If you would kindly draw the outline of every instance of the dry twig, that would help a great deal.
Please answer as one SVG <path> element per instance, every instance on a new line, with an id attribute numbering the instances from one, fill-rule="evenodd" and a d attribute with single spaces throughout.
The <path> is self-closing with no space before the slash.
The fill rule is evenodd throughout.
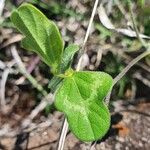
<path id="1" fill-rule="evenodd" d="M 54 99 L 53 94 L 49 93 L 51 94 L 49 94 L 41 100 L 40 104 L 33 110 L 32 111 L 28 117 L 22 121 L 22 128 L 25 128 L 29 126 L 32 121 L 37 115 L 37 114 L 43 110 L 47 105 L 48 104 L 52 105 L 51 104 L 53 103 Z"/>
<path id="2" fill-rule="evenodd" d="M 7 68 L 6 68 L 3 73 L 2 76 L 0 90 L 0 98 L 1 96 L 0 107 L 2 109 L 4 109 L 6 105 L 5 94 L 5 87 L 6 83 L 10 70 Z"/>
<path id="3" fill-rule="evenodd" d="M 6 86 L 5 88 L 8 77 L 9 73 L 13 73 L 14 71 L 12 68 L 12 67 L 14 64 L 14 62 L 12 61 L 7 64 L 7 65 L 1 61 L 0 64 L 1 62 L 0 67 L 3 71 L 4 70 L 2 74 L 1 80 L 0 83 L 0 108 L 1 112 L 6 113 L 7 113 L 7 106 L 6 108 L 7 103 L 5 99 L 5 92 Z"/>
<path id="4" fill-rule="evenodd" d="M 22 61 L 21 62 L 21 58 L 19 56 L 15 46 L 12 46 L 11 49 L 12 56 L 13 56 L 16 62 L 21 73 L 31 82 L 34 87 L 35 88 L 40 92 L 41 92 L 43 96 L 49 95 L 48 94 L 43 88 L 36 80 L 33 76 L 30 75 L 30 74 L 26 69 Z"/>
<path id="5" fill-rule="evenodd" d="M 145 78 L 139 73 L 136 73 L 132 76 L 135 78 L 143 82 L 146 86 L 150 88 L 150 80 L 149 80 Z"/>
<path id="6" fill-rule="evenodd" d="M 0 0 L 0 19 L 2 14 L 4 8 L 5 2 L 5 0 Z"/>

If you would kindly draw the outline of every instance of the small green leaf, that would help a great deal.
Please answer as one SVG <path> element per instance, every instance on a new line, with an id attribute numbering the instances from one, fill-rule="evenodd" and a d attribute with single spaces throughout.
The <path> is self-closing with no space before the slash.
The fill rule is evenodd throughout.
<path id="1" fill-rule="evenodd" d="M 16 10 L 12 13 L 11 18 L 11 19 L 13 23 L 21 33 L 23 33 L 25 37 L 22 41 L 22 46 L 26 49 L 31 50 L 35 52 L 40 55 L 43 61 L 48 65 L 52 67 L 52 72 L 57 72 L 59 66 L 60 66 L 63 50 L 63 42 L 61 36 L 57 27 L 54 22 L 53 22 L 49 20 L 36 8 L 30 4 L 23 4 Z"/>
<path id="2" fill-rule="evenodd" d="M 106 95 L 111 88 L 113 79 L 107 74 L 103 72 L 98 72 L 82 71 L 80 72 L 75 72 L 70 76 L 66 77 L 63 82 L 59 89 L 56 91 L 55 100 L 55 105 L 57 109 L 65 113 L 66 116 L 69 124 L 70 129 L 80 140 L 85 141 L 93 141 L 102 138 L 107 132 L 109 128 L 110 124 L 110 116 L 109 111 L 107 107 L 104 103 L 103 100 Z"/>
<path id="3" fill-rule="evenodd" d="M 57 76 L 54 76 L 50 81 L 48 85 L 48 88 L 50 88 L 52 93 L 57 89 L 63 79 Z"/>
<path id="4" fill-rule="evenodd" d="M 75 54 L 79 49 L 79 46 L 77 45 L 72 44 L 70 45 L 64 50 L 62 62 L 61 67 L 61 71 L 64 72 L 68 69 L 69 69 L 69 68 L 71 65 L 73 58 Z"/>

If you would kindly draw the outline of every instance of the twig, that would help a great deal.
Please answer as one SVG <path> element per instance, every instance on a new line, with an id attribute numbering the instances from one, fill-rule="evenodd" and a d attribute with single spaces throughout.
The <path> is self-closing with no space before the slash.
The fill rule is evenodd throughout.
<path id="1" fill-rule="evenodd" d="M 1 93 L 0 98 L 1 96 L 0 107 L 2 109 L 4 109 L 6 105 L 5 96 L 5 87 L 6 83 L 10 70 L 7 68 L 6 68 L 3 73 L 2 76 L 0 90 L 0 95 Z"/>
<path id="2" fill-rule="evenodd" d="M 85 47 L 86 44 L 89 36 L 90 34 L 91 29 L 94 17 L 95 16 L 99 1 L 100 0 L 95 0 L 95 3 L 93 8 L 91 17 L 89 23 L 86 33 L 83 43 L 80 53 L 81 55 L 86 52 Z M 79 62 L 78 62 L 76 70 L 79 71 L 80 69 L 81 63 L 82 65 L 82 59 L 84 58 L 80 57 Z"/>
<path id="3" fill-rule="evenodd" d="M 4 42 L 4 43 L 0 45 L 0 49 L 4 48 L 14 43 L 21 41 L 23 38 L 23 36 L 19 34 L 15 34 L 17 35 L 11 36 L 11 38 L 10 38 Z"/>
<path id="4" fill-rule="evenodd" d="M 130 100 L 134 100 L 136 96 L 137 87 L 135 81 L 134 80 L 132 81 L 131 82 L 132 85 L 131 86 L 132 94 L 130 98 Z"/>
<path id="5" fill-rule="evenodd" d="M 45 127 L 44 124 L 45 123 L 42 123 L 38 125 L 33 124 L 32 121 L 37 115 L 40 112 L 45 108 L 47 104 L 52 104 L 54 100 L 53 94 L 49 93 L 51 94 L 49 94 L 41 100 L 40 104 L 33 110 L 32 111 L 26 118 L 22 120 L 21 125 L 20 127 L 16 129 L 12 129 L 8 124 L 6 124 L 0 128 L 0 137 L 14 137 L 21 132 L 29 132 L 36 129 L 36 128 L 41 127 Z M 49 121 L 48 125 L 49 124 L 49 125 L 52 123 L 50 123 L 52 121 Z"/>
<path id="6" fill-rule="evenodd" d="M 133 13 L 131 6 L 131 2 L 132 1 L 128 0 L 129 7 L 131 15 L 132 21 L 136 34 L 137 37 L 144 47 L 148 49 L 140 55 L 138 56 L 129 63 L 123 70 L 124 71 L 120 71 L 122 72 L 120 73 L 114 78 L 113 85 L 112 87 L 128 72 L 132 66 L 133 66 L 139 61 L 143 58 L 150 54 L 150 47 L 149 49 L 148 45 L 146 45 L 144 41 L 140 36 L 139 32 L 135 23 L 135 21 Z M 106 97 L 105 101 L 107 105 L 109 105 L 110 99 L 112 89 L 111 87 L 111 89 L 107 96 Z"/>
<path id="7" fill-rule="evenodd" d="M 91 143 L 89 150 L 96 150 L 95 145 L 96 147 L 97 141 L 95 141 L 92 145 Z"/>
<path id="8" fill-rule="evenodd" d="M 5 92 L 5 88 L 7 80 L 9 73 L 12 73 L 13 72 L 12 67 L 14 64 L 14 62 L 12 61 L 7 64 L 7 65 L 2 62 L 0 62 L 1 64 L 0 68 L 3 70 L 4 70 L 2 76 L 2 78 L 0 84 L 0 107 L 3 113 L 4 112 L 5 112 L 6 109 L 7 111 L 6 107 Z"/>
<path id="9" fill-rule="evenodd" d="M 15 46 L 12 46 L 11 49 L 12 56 L 13 56 L 16 62 L 21 73 L 31 82 L 34 87 L 35 88 L 40 92 L 41 92 L 43 96 L 49 95 L 48 94 L 43 88 L 36 80 L 32 75 L 29 74 L 31 73 L 28 73 L 22 61 L 21 62 L 21 58 L 19 56 Z"/>
<path id="10" fill-rule="evenodd" d="M 114 78 L 113 86 L 114 85 L 127 73 L 127 71 L 139 61 L 145 57 L 150 54 L 150 50 L 148 51 L 147 49 L 147 51 L 138 56 L 134 59 L 125 67 L 121 73 Z"/>
<path id="11" fill-rule="evenodd" d="M 132 8 L 132 4 L 130 0 L 128 0 L 128 3 L 130 12 L 133 25 L 134 29 L 136 33 L 136 35 L 139 40 L 144 47 L 147 48 L 147 47 L 144 41 L 140 36 L 140 34 L 138 30 L 134 16 Z"/>
<path id="12" fill-rule="evenodd" d="M 93 8 L 91 17 L 89 23 L 86 33 L 83 43 L 82 47 L 80 52 L 81 56 L 77 65 L 76 70 L 77 71 L 79 71 L 81 68 L 81 66 L 83 59 L 82 55 L 86 52 L 85 50 L 85 46 L 87 41 L 90 34 L 91 27 L 93 22 L 94 16 L 95 16 L 99 1 L 100 0 L 95 0 L 95 3 Z M 60 137 L 60 140 L 58 146 L 58 150 L 63 150 L 66 136 L 68 129 L 68 124 L 66 119 L 65 119 L 62 130 Z"/>
<path id="13" fill-rule="evenodd" d="M 11 137 L 15 137 L 22 132 L 31 132 L 37 130 L 41 129 L 39 130 L 44 130 L 51 125 L 52 121 L 51 123 L 51 120 L 47 120 L 38 124 L 34 124 L 36 123 L 30 125 L 28 128 L 20 129 L 22 128 L 14 129 L 14 128 L 12 129 L 8 124 L 4 124 L 0 129 L 0 138 L 2 138 L 3 136 L 3 138 L 7 137 L 5 138 Z"/>
<path id="14" fill-rule="evenodd" d="M 63 125 L 62 131 L 59 141 L 58 146 L 58 150 L 63 150 L 64 145 L 65 141 L 65 139 L 68 129 L 68 124 L 67 119 L 65 119 Z"/>
<path id="15" fill-rule="evenodd" d="M 147 86 L 150 88 L 150 80 L 147 79 L 143 77 L 142 76 L 140 73 L 136 73 L 132 76 L 135 78 L 141 81 Z"/>
<path id="16" fill-rule="evenodd" d="M 54 100 L 53 94 L 49 93 L 51 94 L 49 94 L 41 100 L 40 104 L 33 110 L 32 111 L 28 117 L 22 121 L 22 128 L 25 128 L 29 126 L 29 125 L 32 121 L 37 115 L 37 114 L 43 110 L 47 105 L 48 104 L 52 104 Z"/>
<path id="17" fill-rule="evenodd" d="M 150 73 L 150 70 L 148 66 L 141 62 L 137 62 L 136 65 L 140 67 L 149 73 Z M 132 58 L 129 56 L 125 54 L 119 54 L 124 60 L 125 58 L 125 63 L 129 64 L 127 63 L 129 63 L 129 60 L 130 62 Z M 114 51 L 116 50 L 114 49 L 113 49 Z"/>
<path id="18" fill-rule="evenodd" d="M 108 17 L 104 8 L 102 4 L 99 6 L 99 11 L 98 15 L 99 13 L 99 18 L 103 26 L 110 30 L 114 31 L 118 33 L 120 33 L 126 36 L 131 37 L 137 37 L 137 34 L 135 33 L 138 33 L 133 30 L 124 28 L 117 28 L 113 25 Z M 139 35 L 141 38 L 150 39 L 150 37 L 146 35 L 143 34 L 139 34 Z"/>
<path id="19" fill-rule="evenodd" d="M 103 51 L 106 51 L 104 52 L 112 50 L 111 51 L 115 54 L 119 54 L 119 56 L 121 56 L 124 60 L 125 58 L 125 63 L 128 64 L 130 64 L 128 63 L 134 59 L 128 55 L 122 52 L 127 51 L 126 49 L 122 49 L 118 50 L 113 46 L 111 46 L 108 44 L 107 44 L 103 47 Z M 137 62 L 136 65 L 140 67 L 149 73 L 150 73 L 150 70 L 148 66 L 141 62 Z"/>
<path id="20" fill-rule="evenodd" d="M 3 61 L 0 60 L 0 69 L 3 69 L 1 70 L 5 69 L 6 65 Z"/>
<path id="21" fill-rule="evenodd" d="M 100 49 L 99 49 L 97 53 L 97 57 L 95 65 L 95 66 L 97 69 L 99 65 L 100 65 L 103 53 L 102 51 L 104 50 Z"/>
<path id="22" fill-rule="evenodd" d="M 11 49 L 12 56 L 13 56 L 17 64 L 20 71 L 32 84 L 35 88 L 43 94 L 44 98 L 45 99 L 42 99 L 39 105 L 33 110 L 32 111 L 29 116 L 24 119 L 21 124 L 21 127 L 19 129 L 13 130 L 11 132 L 11 128 L 10 128 L 6 126 L 6 128 L 5 129 L 0 131 L 0 136 L 6 136 L 4 135 L 8 132 L 8 136 L 16 136 L 19 132 L 24 131 L 29 131 L 33 129 L 35 129 L 35 127 L 33 126 L 30 128 L 29 128 L 31 124 L 33 119 L 37 116 L 37 114 L 43 110 L 46 106 L 48 104 L 52 104 L 54 100 L 53 95 L 54 94 L 47 94 L 47 93 L 43 88 L 36 80 L 37 79 L 34 79 L 26 69 L 18 54 L 15 46 L 12 46 Z M 5 134 L 3 134 L 4 132 Z"/>
<path id="23" fill-rule="evenodd" d="M 124 16 L 127 22 L 130 22 L 129 19 L 130 18 L 128 14 L 126 12 L 123 6 L 122 7 L 122 2 L 121 4 L 120 0 L 116 0 L 113 2 L 115 2 L 120 11 Z"/>
<path id="24" fill-rule="evenodd" d="M 5 2 L 5 0 L 0 0 L 0 18 L 1 20 L 1 16 L 4 8 Z"/>
<path id="25" fill-rule="evenodd" d="M 107 13 L 109 14 L 112 12 L 113 2 L 114 4 L 113 0 L 109 0 L 107 3 Z"/>
<path id="26" fill-rule="evenodd" d="M 36 56 L 35 58 L 31 58 L 32 62 L 28 64 L 30 65 L 29 66 L 28 65 L 27 70 L 31 75 L 32 72 L 40 61 L 40 57 Z M 17 80 L 15 82 L 17 85 L 22 84 L 26 78 L 27 77 L 23 76 L 21 77 Z"/>
<path id="27" fill-rule="evenodd" d="M 54 97 L 53 99 L 53 94 L 49 93 L 51 94 L 47 94 L 47 93 L 43 88 L 36 80 L 37 79 L 33 79 L 35 78 L 31 76 L 30 73 L 28 73 L 22 61 L 21 60 L 21 59 L 18 54 L 15 46 L 12 46 L 11 48 L 11 52 L 19 68 L 21 73 L 30 81 L 35 88 L 43 94 L 43 96 L 45 96 L 43 100 L 41 102 L 31 113 L 22 123 L 22 128 L 26 128 L 32 121 L 37 115 L 37 114 L 45 108 L 48 103 L 51 104 L 53 103 Z"/>
<path id="28" fill-rule="evenodd" d="M 95 2 L 92 12 L 92 16 L 91 14 L 90 20 L 86 33 L 82 47 L 83 47 L 83 51 L 84 49 L 84 48 L 87 42 L 91 29 L 94 18 L 94 17 L 96 13 L 97 8 L 98 6 L 99 0 L 95 0 Z"/>

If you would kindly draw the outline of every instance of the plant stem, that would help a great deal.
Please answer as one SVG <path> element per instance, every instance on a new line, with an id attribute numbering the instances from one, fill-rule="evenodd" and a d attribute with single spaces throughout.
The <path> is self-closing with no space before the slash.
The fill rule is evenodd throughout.
<path id="1" fill-rule="evenodd" d="M 113 86 L 127 73 L 133 65 L 134 65 L 139 61 L 146 56 L 150 54 L 150 46 L 147 44 L 145 42 L 140 36 L 138 29 L 135 22 L 136 22 L 134 16 L 132 8 L 132 5 L 131 0 L 128 0 L 129 9 L 131 14 L 131 17 L 134 29 L 136 33 L 137 38 L 138 38 L 141 43 L 147 50 L 140 55 L 138 56 L 134 59 L 125 67 L 121 73 L 120 73 L 114 78 L 113 85 L 110 91 L 106 97 L 105 101 L 107 105 L 109 105 L 111 93 Z"/>
<path id="2" fill-rule="evenodd" d="M 95 2 L 92 12 L 89 23 L 86 33 L 82 46 L 82 47 L 79 53 L 80 55 L 79 56 L 80 58 L 78 62 L 76 70 L 79 71 L 80 70 L 83 59 L 82 55 L 86 52 L 85 50 L 85 46 L 87 42 L 88 38 L 90 34 L 91 29 L 95 14 L 96 14 L 96 11 L 98 6 L 99 0 L 95 0 Z"/>
<path id="3" fill-rule="evenodd" d="M 135 64 L 146 56 L 150 54 L 150 50 L 148 50 L 142 53 L 142 54 L 138 56 L 134 59 L 124 68 L 122 72 L 117 75 L 114 79 L 113 84 L 114 85 L 128 72 L 131 67 L 135 65 Z"/>
<path id="4" fill-rule="evenodd" d="M 122 77 L 129 71 L 132 66 L 133 66 L 139 61 L 148 55 L 150 55 L 150 49 L 148 49 L 148 50 L 144 52 L 140 55 L 138 56 L 129 63 L 119 74 L 115 77 L 113 81 L 113 85 L 110 91 L 106 97 L 105 101 L 107 105 L 109 105 L 111 92 L 114 85 L 120 80 L 121 80 Z"/>
<path id="5" fill-rule="evenodd" d="M 82 56 L 85 52 L 85 46 L 87 41 L 90 34 L 90 32 L 92 25 L 94 17 L 95 16 L 99 1 L 100 0 L 95 0 L 94 6 L 92 12 L 89 23 L 86 33 L 82 47 L 80 53 L 80 58 L 77 65 L 76 71 L 77 71 L 81 70 L 81 66 L 83 57 Z M 67 119 L 65 119 L 62 130 L 60 137 L 59 143 L 58 146 L 58 150 L 63 150 L 66 136 L 68 129 L 68 124 Z"/>

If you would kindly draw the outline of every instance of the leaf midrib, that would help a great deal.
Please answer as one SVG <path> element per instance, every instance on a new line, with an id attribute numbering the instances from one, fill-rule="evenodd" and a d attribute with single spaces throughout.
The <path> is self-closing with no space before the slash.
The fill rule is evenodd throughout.
<path id="1" fill-rule="evenodd" d="M 82 101 L 83 105 L 84 107 L 85 105 L 84 109 L 85 111 L 84 112 L 86 113 L 85 118 L 86 116 L 86 120 L 87 120 L 93 135 L 93 137 L 97 137 L 96 136 L 94 132 L 94 129 L 93 129 L 91 124 L 94 124 L 90 122 L 90 119 L 88 117 L 88 113 L 86 107 L 88 107 L 87 103 L 84 101 Z M 84 99 L 81 94 L 77 84 L 75 81 L 75 80 L 72 76 L 72 79 L 74 82 L 76 86 L 78 92 L 81 98 L 84 100 Z M 78 126 L 80 124 L 78 121 Z M 79 105 L 80 107 L 82 106 L 80 105 Z M 77 105 L 77 104 L 76 103 L 76 105 Z M 79 120 L 79 119 L 78 118 L 78 120 Z"/>
<path id="2" fill-rule="evenodd" d="M 32 32 L 31 33 L 27 25 L 25 24 L 25 22 L 23 21 L 23 18 L 21 17 L 20 13 L 17 11 L 17 13 L 19 16 L 24 26 L 27 30 L 29 32 L 30 36 L 29 35 L 26 35 L 26 33 L 23 32 L 19 29 L 26 36 L 26 38 L 28 38 L 32 40 L 33 39 L 39 48 L 40 49 L 42 50 L 42 52 L 45 55 L 45 54 L 42 48 L 41 48 L 41 45 L 39 44 L 40 42 L 37 41 L 36 38 L 33 36 Z M 30 36 L 32 36 L 30 37 Z M 31 38 L 32 37 L 32 38 Z"/>

